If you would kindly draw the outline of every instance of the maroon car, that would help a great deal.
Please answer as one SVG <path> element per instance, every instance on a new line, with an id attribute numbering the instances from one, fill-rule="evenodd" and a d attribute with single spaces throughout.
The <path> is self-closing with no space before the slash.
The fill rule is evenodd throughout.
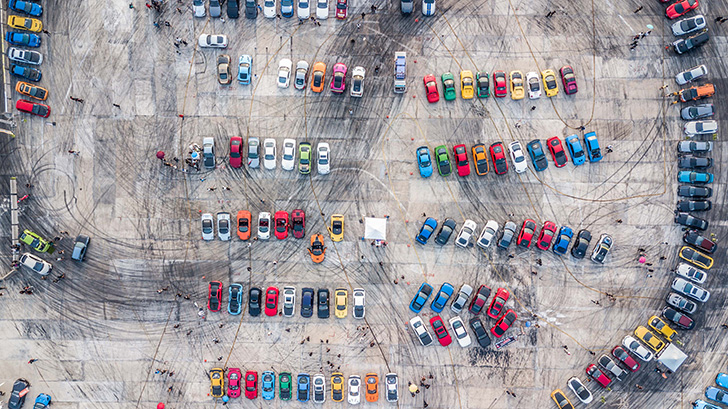
<path id="1" fill-rule="evenodd" d="M 292 231 L 295 238 L 300 239 L 304 238 L 305 234 L 305 212 L 301 209 L 294 209 L 291 214 L 291 219 Z"/>
<path id="2" fill-rule="evenodd" d="M 565 92 L 569 95 L 577 93 L 578 88 L 574 72 L 572 67 L 568 65 L 561 67 L 560 72 L 562 79 L 563 85 Z"/>
<path id="3" fill-rule="evenodd" d="M 624 364 L 630 371 L 635 372 L 640 368 L 640 364 L 633 358 L 631 356 L 624 348 L 620 346 L 616 346 L 612 351 L 612 355 Z"/>
<path id="4" fill-rule="evenodd" d="M 469 310 L 472 314 L 477 315 L 481 312 L 491 293 L 491 289 L 485 285 L 481 285 L 473 298 L 470 303 Z"/>
<path id="5" fill-rule="evenodd" d="M 687 244 L 694 246 L 701 250 L 711 254 L 716 250 L 717 244 L 713 241 L 703 236 L 696 230 L 691 230 L 686 232 L 683 236 L 683 241 Z"/>

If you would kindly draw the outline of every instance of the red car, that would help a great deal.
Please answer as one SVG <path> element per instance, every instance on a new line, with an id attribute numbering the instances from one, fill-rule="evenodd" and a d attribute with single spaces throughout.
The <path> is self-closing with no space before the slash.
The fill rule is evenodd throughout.
<path id="1" fill-rule="evenodd" d="M 209 283 L 208 294 L 208 309 L 211 311 L 218 312 L 221 310 L 222 300 L 222 294 L 223 286 L 221 282 L 217 281 L 212 281 Z"/>
<path id="2" fill-rule="evenodd" d="M 470 303 L 469 310 L 472 314 L 477 315 L 481 312 L 485 304 L 491 293 L 491 289 L 485 285 L 481 285 L 473 298 Z"/>
<path id="3" fill-rule="evenodd" d="M 265 314 L 268 316 L 276 316 L 278 312 L 278 302 L 279 290 L 275 287 L 270 287 L 266 290 L 265 307 Z"/>
<path id="4" fill-rule="evenodd" d="M 507 94 L 507 85 L 506 76 L 505 72 L 498 70 L 493 73 L 494 89 L 494 95 L 499 98 L 504 98 Z"/>
<path id="5" fill-rule="evenodd" d="M 337 0 L 336 7 L 336 18 L 342 20 L 346 18 L 347 14 L 347 0 Z"/>
<path id="6" fill-rule="evenodd" d="M 493 328 L 491 328 L 491 332 L 496 338 L 500 338 L 513 324 L 517 319 L 517 315 L 514 311 L 509 309 L 502 317 L 498 320 Z"/>
<path id="7" fill-rule="evenodd" d="M 503 309 L 505 304 L 510 296 L 509 292 L 503 288 L 498 288 L 496 294 L 491 303 L 487 311 L 487 315 L 493 319 L 497 319 Z"/>
<path id="8" fill-rule="evenodd" d="M 637 371 L 640 367 L 640 364 L 633 358 L 631 356 L 624 348 L 620 346 L 616 346 L 612 351 L 612 355 L 623 363 L 629 369 L 633 372 Z"/>
<path id="9" fill-rule="evenodd" d="M 435 76 L 430 74 L 425 76 L 423 80 L 425 87 L 427 98 L 429 103 L 434 103 L 439 101 L 439 94 Z"/>
<path id="10" fill-rule="evenodd" d="M 560 71 L 562 79 L 563 86 L 566 93 L 568 95 L 574 94 L 578 92 L 578 88 L 577 84 L 573 70 L 571 66 L 566 65 L 566 66 L 561 67 Z"/>
<path id="11" fill-rule="evenodd" d="M 239 368 L 228 368 L 228 386 L 227 395 L 231 398 L 236 398 L 240 396 L 241 384 L 242 374 Z"/>
<path id="12" fill-rule="evenodd" d="M 434 331 L 438 341 L 442 346 L 448 346 L 452 341 L 451 337 L 448 332 L 440 316 L 436 316 L 430 319 L 430 323 Z"/>
<path id="13" fill-rule="evenodd" d="M 242 145 L 242 138 L 237 136 L 230 137 L 230 157 L 229 159 L 231 167 L 236 168 L 240 168 L 242 165 L 242 157 L 241 153 Z"/>
<path id="14" fill-rule="evenodd" d="M 557 168 L 564 167 L 568 161 L 567 156 L 560 139 L 555 136 L 548 139 L 547 144 L 549 150 L 552 155 L 554 161 Z"/>
<path id="15" fill-rule="evenodd" d="M 274 227 L 275 225 L 274 233 L 277 239 L 282 240 L 288 238 L 289 222 L 289 214 L 285 211 L 279 211 L 275 212 L 274 219 Z"/>
<path id="16" fill-rule="evenodd" d="M 292 211 L 291 216 L 292 231 L 295 238 L 300 239 L 304 238 L 305 234 L 305 212 L 301 209 L 296 209 Z"/>
<path id="17" fill-rule="evenodd" d="M 246 398 L 251 399 L 255 399 L 257 396 L 257 389 L 258 375 L 256 371 L 247 371 L 245 377 L 245 394 Z"/>
<path id="18" fill-rule="evenodd" d="M 499 175 L 507 174 L 508 170 L 508 166 L 505 155 L 503 145 L 501 142 L 496 142 L 490 146 L 490 152 L 493 165 L 495 173 Z"/>
<path id="19" fill-rule="evenodd" d="M 458 171 L 458 175 L 462 177 L 466 176 L 470 174 L 470 169 L 467 154 L 466 148 L 464 144 L 460 144 L 453 147 L 455 163 Z"/>
<path id="20" fill-rule="evenodd" d="M 51 110 L 49 106 L 44 104 L 29 101 L 27 100 L 21 99 L 16 102 L 16 108 L 20 111 L 46 118 L 50 116 Z"/>
<path id="21" fill-rule="evenodd" d="M 688 12 L 697 8 L 699 4 L 697 0 L 682 0 L 684 1 L 679 1 L 667 7 L 666 14 L 669 19 L 674 19 L 684 15 Z"/>
<path id="22" fill-rule="evenodd" d="M 592 364 L 587 367 L 586 371 L 587 375 L 591 377 L 600 385 L 605 388 L 613 381 L 609 378 L 598 368 L 596 364 Z"/>
<path id="23" fill-rule="evenodd" d="M 536 223 L 532 220 L 528 219 L 523 222 L 522 227 L 517 238 L 517 245 L 527 248 L 529 248 L 531 244 L 531 241 L 535 233 Z"/>
<path id="24" fill-rule="evenodd" d="M 550 221 L 546 221 L 538 237 L 536 245 L 541 250 L 548 250 L 556 233 L 557 227 L 554 223 Z"/>

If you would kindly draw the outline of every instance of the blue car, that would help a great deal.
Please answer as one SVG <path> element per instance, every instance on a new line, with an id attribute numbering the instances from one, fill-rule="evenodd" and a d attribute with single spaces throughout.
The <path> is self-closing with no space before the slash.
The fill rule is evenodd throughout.
<path id="1" fill-rule="evenodd" d="M 437 222 L 433 217 L 428 217 L 425 221 L 420 230 L 420 231 L 416 237 L 416 241 L 423 245 L 427 243 L 428 239 L 430 238 L 434 231 L 437 227 Z"/>
<path id="2" fill-rule="evenodd" d="M 593 163 L 600 161 L 603 157 L 601 153 L 600 146 L 595 132 L 588 132 L 584 137 L 585 147 L 589 161 Z"/>
<path id="3" fill-rule="evenodd" d="M 35 403 L 33 409 L 44 409 L 48 407 L 51 403 L 51 397 L 44 393 L 40 393 L 42 394 L 39 394 L 35 401 Z"/>
<path id="4" fill-rule="evenodd" d="M 679 171 L 678 174 L 678 181 L 682 183 L 699 184 L 705 184 L 713 182 L 714 176 L 712 173 L 705 172 L 683 171 Z"/>
<path id="5" fill-rule="evenodd" d="M 9 0 L 9 7 L 15 11 L 22 12 L 29 15 L 38 17 L 42 15 L 42 7 L 38 4 L 26 1 L 20 0 Z"/>
<path id="6" fill-rule="evenodd" d="M 261 390 L 261 395 L 264 400 L 270 400 L 274 399 L 275 395 L 275 374 L 271 371 L 265 371 L 262 373 Z"/>
<path id="7" fill-rule="evenodd" d="M 562 226 L 559 230 L 554 243 L 552 250 L 555 254 L 565 255 L 573 237 L 574 233 L 572 229 L 566 226 Z"/>
<path id="8" fill-rule="evenodd" d="M 409 306 L 410 310 L 416 313 L 420 312 L 426 303 L 433 290 L 433 287 L 427 283 L 423 283 L 420 287 L 417 293 L 411 302 Z"/>
<path id="9" fill-rule="evenodd" d="M 239 59 L 239 70 L 237 80 L 238 78 L 239 83 L 245 85 L 250 84 L 251 80 L 252 66 L 252 57 L 249 55 L 242 55 Z"/>
<path id="10" fill-rule="evenodd" d="M 693 404 L 693 409 L 722 409 L 717 406 L 706 402 L 700 399 L 697 399 Z"/>
<path id="11" fill-rule="evenodd" d="M 724 373 L 719 373 L 717 376 L 715 381 L 717 385 L 722 387 L 724 388 L 728 388 L 728 374 Z"/>
<path id="12" fill-rule="evenodd" d="M 439 291 L 436 296 L 435 296 L 431 305 L 432 310 L 438 313 L 441 313 L 451 296 L 453 295 L 454 289 L 452 285 L 446 282 L 442 284 L 442 285 Z"/>
<path id="13" fill-rule="evenodd" d="M 429 148 L 426 146 L 421 146 L 416 150 L 417 159 L 420 175 L 423 177 L 428 177 L 432 175 L 433 171 L 431 156 Z"/>
<path id="14" fill-rule="evenodd" d="M 39 47 L 41 43 L 40 37 L 36 34 L 15 32 L 13 31 L 8 31 L 5 36 L 5 40 L 9 43 L 15 45 L 27 46 L 32 47 Z"/>
<path id="15" fill-rule="evenodd" d="M 566 137 L 565 141 L 574 165 L 577 166 L 585 163 L 585 154 L 581 144 L 577 135 L 572 135 L 567 137 Z"/>
<path id="16" fill-rule="evenodd" d="M 33 68 L 18 65 L 14 64 L 11 64 L 10 69 L 11 73 L 17 76 L 33 81 L 37 82 L 41 80 L 42 74 L 40 70 Z"/>
<path id="17" fill-rule="evenodd" d="M 304 373 L 300 373 L 297 377 L 297 400 L 301 402 L 307 402 L 310 397 L 310 375 Z"/>
<path id="18" fill-rule="evenodd" d="M 241 314 L 242 310 L 242 298 L 243 286 L 240 284 L 234 283 L 229 285 L 229 295 L 228 312 L 232 315 L 237 315 Z"/>
<path id="19" fill-rule="evenodd" d="M 722 389 L 711 386 L 706 388 L 705 393 L 706 398 L 724 404 L 728 404 L 728 393 Z"/>
<path id="20" fill-rule="evenodd" d="M 541 143 L 539 139 L 535 139 L 528 143 L 527 150 L 537 172 L 538 171 L 542 171 L 548 168 L 548 162 Z"/>

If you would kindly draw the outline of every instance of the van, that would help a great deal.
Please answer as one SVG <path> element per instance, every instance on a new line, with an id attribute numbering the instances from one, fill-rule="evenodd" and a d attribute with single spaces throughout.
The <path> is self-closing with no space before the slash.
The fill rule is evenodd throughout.
<path id="1" fill-rule="evenodd" d="M 394 87 L 394 93 L 402 93 L 406 92 L 406 52 L 402 51 L 400 52 L 395 52 L 395 64 Z"/>

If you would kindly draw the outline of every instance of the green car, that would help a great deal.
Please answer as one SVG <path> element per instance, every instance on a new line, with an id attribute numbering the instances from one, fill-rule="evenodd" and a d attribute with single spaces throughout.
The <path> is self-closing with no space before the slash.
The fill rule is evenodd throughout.
<path id="1" fill-rule="evenodd" d="M 441 79 L 443 83 L 443 87 L 444 97 L 446 101 L 451 101 L 456 99 L 456 94 L 454 77 L 452 73 L 448 72 L 442 74 Z"/>
<path id="2" fill-rule="evenodd" d="M 35 250 L 39 252 L 47 252 L 53 248 L 52 243 L 46 240 L 37 234 L 28 230 L 24 230 L 20 237 L 20 241 L 28 245 Z"/>
<path id="3" fill-rule="evenodd" d="M 489 77 L 488 72 L 482 71 L 481 72 L 477 72 L 476 77 L 476 82 L 477 96 L 480 98 L 487 98 L 490 96 L 489 85 Z"/>
<path id="4" fill-rule="evenodd" d="M 440 175 L 444 177 L 449 175 L 452 171 L 451 165 L 447 148 L 445 145 L 440 145 L 435 148 L 435 155 L 438 167 L 438 171 Z"/>
<path id="5" fill-rule="evenodd" d="M 281 372 L 279 376 L 279 384 L 280 392 L 279 396 L 281 400 L 290 400 L 292 396 L 291 383 L 291 373 L 287 372 Z"/>
<path id="6" fill-rule="evenodd" d="M 301 174 L 305 175 L 310 174 L 311 170 L 311 144 L 307 142 L 301 142 L 299 145 L 299 170 Z"/>

